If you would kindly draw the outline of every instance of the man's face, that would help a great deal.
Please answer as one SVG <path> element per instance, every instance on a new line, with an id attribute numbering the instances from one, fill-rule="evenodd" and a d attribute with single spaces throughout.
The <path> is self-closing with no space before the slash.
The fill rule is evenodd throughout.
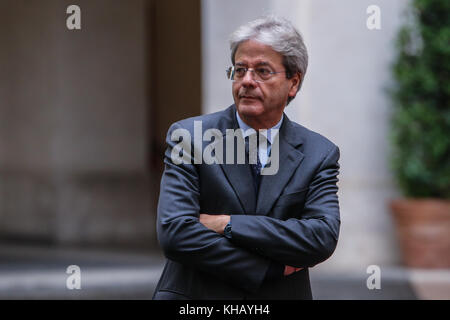
<path id="1" fill-rule="evenodd" d="M 256 129 L 265 128 L 269 128 L 276 124 L 280 119 L 289 96 L 295 97 L 299 83 L 299 75 L 297 74 L 289 80 L 284 72 L 275 74 L 269 79 L 263 82 L 259 82 L 255 81 L 255 75 L 249 70 L 241 80 L 233 82 L 232 89 L 234 100 L 238 110 L 239 114 L 244 121 Z M 256 69 L 260 67 L 267 68 L 272 72 L 286 71 L 283 65 L 283 58 L 281 54 L 275 51 L 269 46 L 265 45 L 253 40 L 249 40 L 240 44 L 235 55 L 235 67 L 253 68 Z"/>

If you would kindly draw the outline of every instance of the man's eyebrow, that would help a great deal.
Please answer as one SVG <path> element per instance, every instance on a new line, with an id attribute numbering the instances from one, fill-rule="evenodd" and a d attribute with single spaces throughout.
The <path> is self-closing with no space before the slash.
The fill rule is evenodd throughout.
<path id="1" fill-rule="evenodd" d="M 261 61 L 256 63 L 256 66 L 271 66 L 271 64 L 269 62 L 265 61 Z M 238 66 L 245 66 L 248 64 L 246 63 L 240 62 L 236 62 L 235 65 Z"/>

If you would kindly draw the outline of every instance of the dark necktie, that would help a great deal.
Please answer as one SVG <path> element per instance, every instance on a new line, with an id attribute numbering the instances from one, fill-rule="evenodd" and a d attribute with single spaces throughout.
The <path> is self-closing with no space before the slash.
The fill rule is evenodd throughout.
<path id="1" fill-rule="evenodd" d="M 256 194 L 258 194 L 261 178 L 261 170 L 262 166 L 259 159 L 259 153 L 257 156 L 257 163 L 255 164 L 251 164 L 251 166 L 254 182 L 255 186 Z"/>
<path id="2" fill-rule="evenodd" d="M 251 168 L 254 185 L 256 195 L 258 194 L 261 178 L 261 172 L 262 166 L 260 162 L 259 156 L 258 147 L 256 148 L 257 149 L 252 151 L 256 153 L 256 164 L 251 164 L 250 162 L 250 168 Z M 247 137 L 246 140 L 246 145 L 248 153 L 249 155 L 251 152 L 249 149 L 249 137 Z M 257 139 L 257 145 L 259 141 Z"/>

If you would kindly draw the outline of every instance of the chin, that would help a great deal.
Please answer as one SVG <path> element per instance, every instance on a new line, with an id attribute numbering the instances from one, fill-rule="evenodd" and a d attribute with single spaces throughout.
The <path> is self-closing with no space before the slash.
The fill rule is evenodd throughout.
<path id="1" fill-rule="evenodd" d="M 240 102 L 237 108 L 240 114 L 251 117 L 252 116 L 258 116 L 264 113 L 264 108 L 262 105 L 258 104 L 248 104 Z"/>

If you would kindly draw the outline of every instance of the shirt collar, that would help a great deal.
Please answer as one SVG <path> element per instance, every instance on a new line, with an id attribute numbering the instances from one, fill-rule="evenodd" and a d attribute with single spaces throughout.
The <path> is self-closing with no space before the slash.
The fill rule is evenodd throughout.
<path id="1" fill-rule="evenodd" d="M 284 118 L 284 114 L 282 114 L 282 116 L 280 120 L 277 124 L 266 131 L 261 132 L 266 138 L 269 142 L 271 144 L 272 144 L 272 140 L 279 131 L 280 128 L 282 124 Z M 236 116 L 239 126 L 243 131 L 244 138 L 250 135 L 252 131 L 249 131 L 249 129 L 253 129 L 245 123 L 240 117 L 237 111 L 236 112 Z M 272 130 L 274 129 L 279 129 L 274 133 L 276 134 L 272 135 Z"/>

